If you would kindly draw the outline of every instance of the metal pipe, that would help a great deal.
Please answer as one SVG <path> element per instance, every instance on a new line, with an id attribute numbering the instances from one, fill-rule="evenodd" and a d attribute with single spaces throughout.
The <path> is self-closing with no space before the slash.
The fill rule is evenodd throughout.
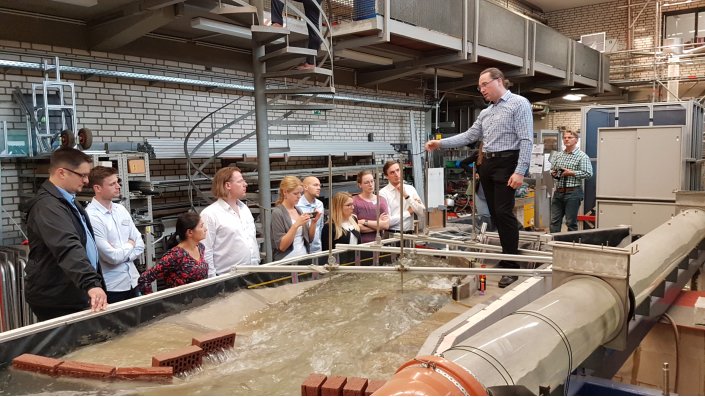
<path id="1" fill-rule="evenodd" d="M 435 274 L 467 275 L 478 274 L 512 275 L 532 277 L 535 276 L 551 276 L 552 271 L 545 269 L 535 269 L 483 268 L 466 268 L 444 267 L 411 267 L 402 265 L 398 266 L 326 266 L 285 265 L 275 266 L 263 265 L 257 266 L 239 266 L 237 265 L 232 268 L 232 272 L 249 273 L 289 273 L 294 272 L 345 273 L 393 273 L 398 272 L 402 273 Z"/>
<path id="2" fill-rule="evenodd" d="M 664 223 L 625 248 L 635 252 L 630 259 L 630 285 L 634 293 L 636 306 L 642 303 L 658 286 L 683 260 L 687 260 L 691 251 L 697 248 L 703 238 L 705 231 L 705 211 L 693 209 L 689 209 L 678 214 L 670 220 Z"/>
<path id="3" fill-rule="evenodd" d="M 561 288 L 554 290 L 468 339 L 442 353 L 443 357 L 469 369 L 484 386 L 509 385 L 523 385 L 536 392 L 540 386 L 550 386 L 552 390 L 562 384 L 576 366 L 583 362 L 597 347 L 614 337 L 626 314 L 622 311 L 617 294 L 605 281 L 589 277 L 579 277 L 564 284 Z M 497 369 L 496 363 L 501 363 L 502 370 Z M 576 299 L 576 297 L 590 297 L 590 299 Z"/>
<path id="4" fill-rule="evenodd" d="M 451 240 L 439 238 L 419 236 L 415 236 L 417 240 L 448 245 L 473 249 L 501 252 L 502 250 L 501 246 L 472 242 Z M 519 248 L 519 253 L 523 255 L 536 255 L 541 256 L 546 255 L 550 255 L 550 252 L 525 249 Z"/>
<path id="5" fill-rule="evenodd" d="M 461 385 L 475 385 L 473 390 L 483 394 L 488 387 L 502 385 L 521 385 L 538 394 L 539 386 L 549 387 L 553 390 L 563 384 L 572 371 L 600 346 L 612 340 L 621 330 L 627 315 L 617 292 L 605 281 L 597 277 L 578 275 L 569 278 L 557 288 L 517 311 L 441 353 L 445 361 L 423 366 L 424 356 L 406 363 L 388 383 L 377 391 L 376 395 L 393 395 L 410 394 L 421 389 L 411 380 L 427 377 L 440 381 L 436 369 L 442 369 L 446 375 L 452 370 L 454 383 L 448 383 L 448 376 L 441 377 L 452 393 L 462 393 Z M 648 233 L 629 247 L 633 253 L 630 260 L 631 288 L 637 298 L 636 305 L 682 261 L 687 260 L 690 252 L 698 247 L 705 235 L 705 212 L 698 210 L 686 210 Z M 425 384 L 424 392 L 431 388 Z M 438 389 L 430 392 L 438 394 Z"/>
<path id="6" fill-rule="evenodd" d="M 227 83 L 215 81 L 156 75 L 141 73 L 114 71 L 110 70 L 68 66 L 60 66 L 58 69 L 65 73 L 96 76 L 102 77 L 121 78 L 189 85 L 193 86 L 206 87 L 210 89 L 217 88 L 239 91 L 253 92 L 255 88 L 254 84 L 252 85 L 241 83 Z M 427 105 L 421 100 L 416 102 L 395 100 L 391 99 L 381 99 L 365 97 L 360 97 L 355 95 L 338 93 L 334 95 L 320 94 L 315 97 L 324 100 L 333 100 L 345 102 L 373 104 L 418 109 L 427 109 L 431 107 Z M 7 68 L 14 68 L 22 70 L 45 70 L 41 63 L 13 61 L 0 59 L 0 67 Z M 301 96 L 312 96 L 309 94 Z"/>
<path id="7" fill-rule="evenodd" d="M 266 82 L 263 73 L 266 66 L 259 61 L 260 57 L 265 55 L 265 46 L 253 41 L 252 59 L 255 88 L 254 92 L 255 106 L 258 173 L 259 199 L 259 206 L 263 210 L 261 214 L 262 218 L 262 231 L 264 239 L 263 244 L 267 262 L 272 261 L 271 218 L 271 212 L 266 211 L 271 209 L 270 173 L 269 154 L 268 120 L 267 111 L 267 101 L 265 92 L 266 86 Z"/>
<path id="8" fill-rule="evenodd" d="M 379 194 L 380 185 L 379 184 L 379 174 L 378 163 L 374 151 L 372 154 L 372 158 L 375 165 L 375 189 L 373 189 L 373 194 L 375 194 L 376 206 L 376 216 L 375 245 L 381 245 L 380 220 L 380 210 L 381 200 Z"/>
<path id="9" fill-rule="evenodd" d="M 329 198 L 329 219 L 328 236 L 325 237 L 328 238 L 329 253 L 328 254 L 328 265 L 335 265 L 336 261 L 333 255 L 333 227 L 332 218 L 333 188 L 332 159 L 332 157 L 329 153 L 328 158 L 328 176 Z"/>
<path id="10" fill-rule="evenodd" d="M 400 202 L 399 206 L 400 216 L 400 225 L 399 229 L 400 239 L 400 248 L 399 255 L 400 253 L 400 258 L 404 256 L 404 234 L 405 230 L 404 213 L 405 209 L 404 208 L 404 171 L 403 162 L 400 157 L 398 163 L 400 171 L 399 192 L 399 198 Z"/>
<path id="11" fill-rule="evenodd" d="M 472 258 L 504 260 L 510 261 L 525 262 L 552 263 L 553 258 L 549 256 L 533 256 L 525 255 L 503 254 L 486 253 L 462 251 L 436 250 L 434 249 L 402 247 L 372 246 L 364 244 L 362 245 L 339 244 L 335 246 L 344 249 L 354 251 L 366 251 L 392 253 L 399 253 L 401 256 L 405 251 L 417 255 Z"/>

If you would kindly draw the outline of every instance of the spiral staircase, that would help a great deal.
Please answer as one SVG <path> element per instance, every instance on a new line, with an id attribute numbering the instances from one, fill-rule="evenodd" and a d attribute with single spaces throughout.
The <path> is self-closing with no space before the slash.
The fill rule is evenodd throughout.
<path id="1" fill-rule="evenodd" d="M 210 194 L 198 187 L 199 182 L 213 178 L 206 171 L 221 156 L 244 142 L 256 140 L 259 201 L 261 227 L 265 237 L 263 241 L 268 260 L 271 260 L 271 243 L 267 232 L 270 228 L 270 218 L 268 214 L 271 204 L 271 194 L 269 160 L 271 153 L 286 156 L 291 149 L 289 143 L 294 140 L 312 139 L 311 127 L 328 125 L 325 116 L 326 112 L 334 109 L 333 99 L 335 92 L 333 73 L 332 40 L 331 23 L 321 4 L 313 3 L 320 8 L 322 29 L 317 22 L 308 20 L 302 11 L 288 0 L 283 2 L 285 13 L 284 27 L 275 27 L 265 24 L 263 11 L 243 0 L 234 0 L 239 5 L 228 5 L 220 4 L 210 12 L 219 14 L 240 25 L 249 26 L 252 37 L 252 43 L 255 108 L 240 115 L 216 127 L 217 117 L 241 100 L 241 96 L 205 116 L 191 128 L 184 141 L 184 151 L 190 168 L 188 174 L 190 189 L 207 202 L 214 201 Z M 243 134 L 225 146 L 219 145 L 211 156 L 198 164 L 194 160 L 195 155 L 201 148 L 220 140 L 221 133 L 243 130 L 242 124 L 251 122 L 254 116 L 256 129 Z M 292 31 L 285 26 L 296 19 L 314 28 L 322 42 L 320 51 L 306 48 L 306 37 L 302 43 L 292 40 Z M 306 71 L 295 68 L 306 56 L 315 55 L 317 59 L 315 67 Z M 208 123 L 211 131 L 194 146 L 192 144 L 196 130 L 202 131 Z M 307 117 L 305 112 L 323 117 L 314 118 Z M 331 0 L 326 0 L 329 9 Z"/>

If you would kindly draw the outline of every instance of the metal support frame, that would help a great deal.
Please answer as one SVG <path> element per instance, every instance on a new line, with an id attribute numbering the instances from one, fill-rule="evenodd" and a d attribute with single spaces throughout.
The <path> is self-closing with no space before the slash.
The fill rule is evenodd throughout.
<path id="1" fill-rule="evenodd" d="M 259 207 L 263 210 L 261 213 L 261 221 L 264 238 L 264 250 L 267 262 L 272 261 L 272 243 L 269 237 L 271 226 L 271 195 L 269 153 L 268 123 L 267 108 L 267 101 L 265 93 L 266 85 L 264 74 L 266 64 L 259 62 L 259 58 L 265 55 L 265 45 L 253 41 L 253 65 L 254 87 L 257 147 L 258 174 L 259 198 Z"/>

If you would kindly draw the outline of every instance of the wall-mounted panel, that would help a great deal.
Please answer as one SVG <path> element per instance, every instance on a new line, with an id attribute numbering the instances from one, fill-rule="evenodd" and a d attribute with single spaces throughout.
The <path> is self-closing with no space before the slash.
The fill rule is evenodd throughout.
<path id="1" fill-rule="evenodd" d="M 526 19 L 504 8 L 485 1 L 481 1 L 479 9 L 480 13 L 479 39 L 478 44 L 482 46 L 490 48 L 517 56 L 524 57 L 525 39 L 526 41 L 525 28 Z"/>
<path id="2" fill-rule="evenodd" d="M 535 23 L 536 37 L 535 60 L 542 63 L 565 71 L 567 67 L 569 46 L 570 41 L 564 36 L 558 32 L 544 25 Z"/>
<path id="3" fill-rule="evenodd" d="M 462 37 L 462 31 L 463 27 L 462 18 L 462 0 L 443 0 L 441 4 L 435 1 L 421 0 L 390 0 L 391 11 L 390 18 L 417 26 L 444 33 L 458 38 Z M 378 10 L 382 10 L 384 5 L 384 1 L 378 2 Z"/>
<path id="4" fill-rule="evenodd" d="M 600 61 L 601 53 L 580 43 L 575 43 L 575 55 L 574 59 L 575 64 L 574 71 L 576 75 L 578 75 L 595 80 L 597 80 L 599 76 L 600 66 Z"/>

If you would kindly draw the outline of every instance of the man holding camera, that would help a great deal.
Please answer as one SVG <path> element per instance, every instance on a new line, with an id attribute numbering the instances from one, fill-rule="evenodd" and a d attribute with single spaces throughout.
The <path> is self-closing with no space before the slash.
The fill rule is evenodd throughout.
<path id="1" fill-rule="evenodd" d="M 556 179 L 555 188 L 551 203 L 551 218 L 550 233 L 561 232 L 562 221 L 565 216 L 568 231 L 578 230 L 577 217 L 580 204 L 584 197 L 582 186 L 583 180 L 592 177 L 593 171 L 589 157 L 576 147 L 579 139 L 579 133 L 568 130 L 562 132 L 562 139 L 565 147 L 564 151 L 558 153 L 552 160 L 551 175 Z"/>

